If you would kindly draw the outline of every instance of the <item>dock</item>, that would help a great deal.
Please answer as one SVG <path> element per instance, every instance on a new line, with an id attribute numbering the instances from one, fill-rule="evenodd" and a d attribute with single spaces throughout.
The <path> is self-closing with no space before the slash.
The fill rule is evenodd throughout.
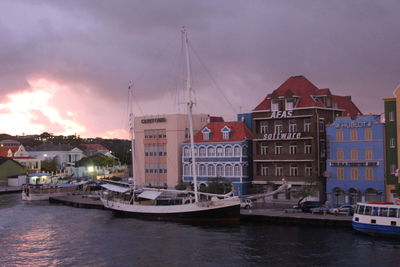
<path id="1" fill-rule="evenodd" d="M 265 222 L 291 224 L 313 225 L 337 227 L 345 227 L 352 228 L 352 216 L 343 215 L 321 214 L 314 214 L 308 213 L 298 212 L 294 210 L 276 209 L 249 209 L 243 210 L 242 208 L 241 213 L 241 222 L 254 222 L 258 223 Z"/>
<path id="2" fill-rule="evenodd" d="M 7 194 L 16 193 L 20 193 L 22 192 L 22 188 L 18 186 L 0 186 L 0 194 Z"/>
<path id="3" fill-rule="evenodd" d="M 55 197 L 50 197 L 49 200 L 50 203 L 54 203 L 61 204 L 78 208 L 97 209 L 105 209 L 105 208 L 101 201 L 98 197 L 91 195 L 79 194 L 77 195 L 71 195 Z"/>

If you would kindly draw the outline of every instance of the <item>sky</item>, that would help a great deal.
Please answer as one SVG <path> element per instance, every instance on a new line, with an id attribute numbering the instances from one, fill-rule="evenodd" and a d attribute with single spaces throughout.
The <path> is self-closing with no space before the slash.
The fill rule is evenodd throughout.
<path id="1" fill-rule="evenodd" d="M 237 113 L 249 112 L 271 92 L 291 76 L 302 74 L 319 88 L 330 88 L 333 94 L 350 96 L 363 113 L 382 114 L 384 98 L 392 97 L 400 82 L 400 2 L 396 0 L 334 0 L 330 1 L 314 0 L 258 0 L 246 1 L 224 0 L 208 1 L 184 0 L 154 1 L 115 0 L 55 1 L 2 0 L 0 6 L 0 132 L 15 135 L 49 133 L 67 135 L 77 134 L 83 137 L 128 138 L 128 83 L 133 82 L 133 112 L 135 116 L 180 113 L 185 113 L 184 70 L 180 27 L 185 26 L 188 30 L 191 55 L 191 66 L 196 105 L 194 112 L 222 116 L 227 120 L 234 120 Z"/>

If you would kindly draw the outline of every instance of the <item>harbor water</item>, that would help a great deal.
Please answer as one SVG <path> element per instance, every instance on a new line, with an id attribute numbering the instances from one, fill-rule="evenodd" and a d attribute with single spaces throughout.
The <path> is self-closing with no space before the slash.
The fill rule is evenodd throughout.
<path id="1" fill-rule="evenodd" d="M 350 229 L 303 226 L 264 224 L 246 224 L 231 227 L 211 226 L 198 226 L 166 222 L 159 222 L 116 218 L 109 210 L 82 209 L 53 204 L 43 201 L 28 203 L 21 200 L 20 194 L 0 195 L 0 266 L 213 266 L 370 266 L 400 266 L 400 239 L 394 239 L 368 236 L 355 233 Z"/>

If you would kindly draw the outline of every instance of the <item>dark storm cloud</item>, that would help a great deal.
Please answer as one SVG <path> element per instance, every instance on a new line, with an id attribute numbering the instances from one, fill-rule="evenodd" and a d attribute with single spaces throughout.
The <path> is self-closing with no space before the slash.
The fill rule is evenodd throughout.
<path id="1" fill-rule="evenodd" d="M 392 92 L 400 81 L 399 17 L 400 5 L 397 1 L 361 1 L 4 1 L 0 3 L 2 14 L 0 21 L 0 93 L 8 92 L 26 87 L 26 78 L 35 75 L 40 75 L 67 83 L 84 84 L 94 91 L 90 93 L 95 97 L 107 98 L 114 103 L 121 103 L 125 101 L 127 83 L 130 79 L 136 81 L 139 98 L 151 106 L 152 100 L 164 97 L 165 87 L 174 80 L 172 63 L 179 48 L 179 30 L 182 25 L 186 25 L 190 32 L 191 44 L 201 59 L 201 64 L 193 56 L 194 77 L 197 87 L 199 100 L 206 102 L 213 113 L 227 114 L 235 111 L 252 109 L 270 92 L 292 75 L 304 75 L 321 88 L 329 87 L 336 94 L 351 95 L 362 111 L 378 113 L 382 111 L 382 98 L 392 96 Z M 214 77 L 235 110 L 224 100 L 216 85 L 212 81 Z M 207 70 L 202 69 L 202 64 L 207 65 Z M 214 76 L 208 77 L 207 71 Z M 151 109 L 145 113 L 153 113 Z"/>

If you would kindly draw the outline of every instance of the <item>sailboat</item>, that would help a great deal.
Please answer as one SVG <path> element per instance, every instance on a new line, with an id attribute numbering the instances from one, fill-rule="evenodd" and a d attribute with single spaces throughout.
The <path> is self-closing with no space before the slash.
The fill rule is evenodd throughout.
<path id="1" fill-rule="evenodd" d="M 194 150 L 194 141 L 192 107 L 193 109 L 190 63 L 187 32 L 185 28 L 182 28 L 182 34 L 184 43 L 186 63 L 186 76 L 187 74 L 186 86 L 188 97 L 187 105 L 191 148 L 193 181 L 194 190 L 181 190 L 146 188 L 140 188 L 136 183 L 136 178 L 133 179 L 133 185 L 124 186 L 113 184 L 104 184 L 100 199 L 105 207 L 112 210 L 118 216 L 157 220 L 174 221 L 196 223 L 238 223 L 240 220 L 240 199 L 231 192 L 223 195 L 219 194 L 202 193 L 198 191 L 196 161 Z M 132 168 L 134 173 L 134 167 L 135 149 L 132 141 Z M 133 116 L 131 111 L 130 117 L 131 133 L 133 137 Z M 129 86 L 130 94 L 132 94 L 131 86 Z"/>

